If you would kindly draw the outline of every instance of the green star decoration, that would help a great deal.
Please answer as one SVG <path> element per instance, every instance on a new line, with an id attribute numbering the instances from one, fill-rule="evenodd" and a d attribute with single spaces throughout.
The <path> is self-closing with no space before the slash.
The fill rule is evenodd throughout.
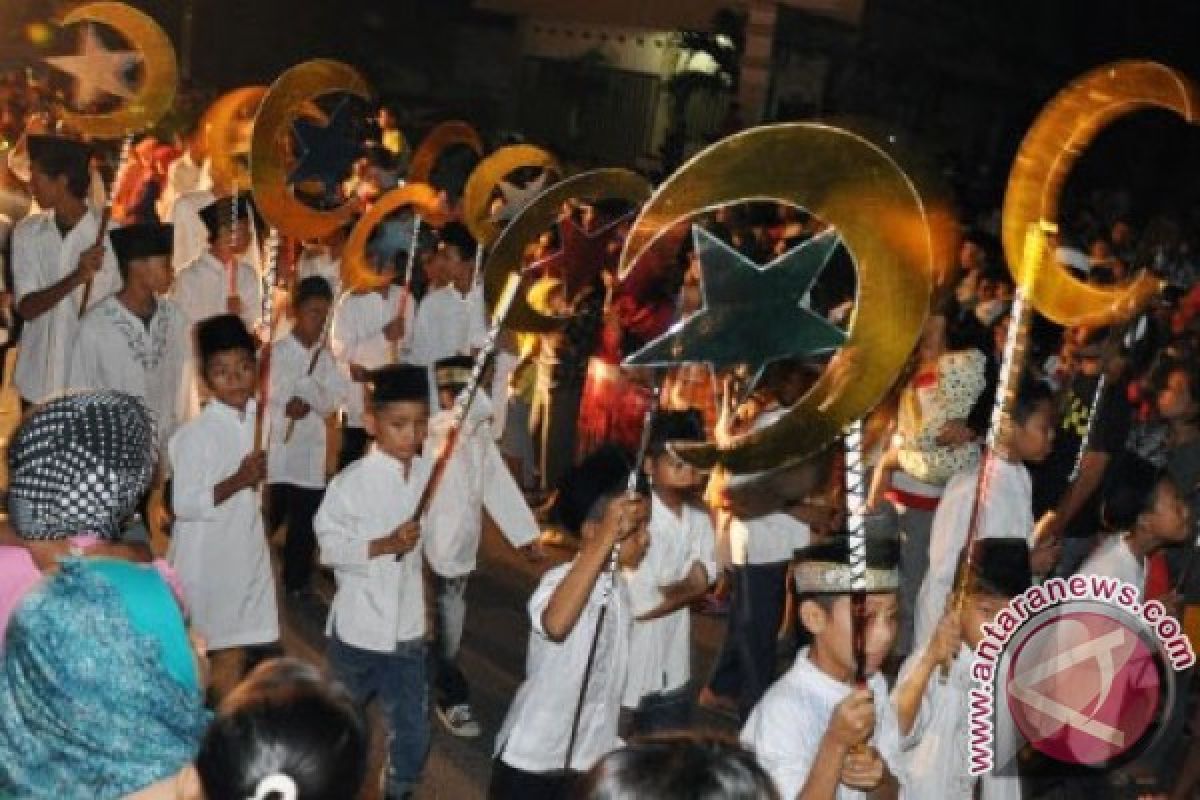
<path id="1" fill-rule="evenodd" d="M 783 358 L 809 356 L 831 352 L 844 344 L 847 334 L 805 307 L 804 298 L 823 270 L 841 239 L 831 230 L 806 241 L 761 267 L 704 229 L 693 226 L 693 236 L 700 262 L 703 308 L 674 324 L 668 331 L 626 359 L 626 365 L 649 366 L 705 362 L 717 369 L 738 365 L 748 365 L 756 379 L 770 362 Z"/>

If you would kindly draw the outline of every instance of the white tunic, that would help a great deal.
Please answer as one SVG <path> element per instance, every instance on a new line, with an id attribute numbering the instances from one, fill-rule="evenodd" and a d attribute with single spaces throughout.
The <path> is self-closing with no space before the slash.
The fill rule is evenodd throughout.
<path id="1" fill-rule="evenodd" d="M 350 386 L 344 405 L 349 427 L 362 427 L 364 404 L 363 384 L 352 382 L 349 365 L 356 364 L 369 370 L 393 363 L 393 343 L 388 341 L 382 331 L 401 311 L 401 299 L 405 294 L 402 287 L 390 286 L 385 296 L 375 292 L 344 294 L 334 313 L 332 333 L 332 348 L 339 367 Z M 405 334 L 396 344 L 395 352 L 401 362 L 406 362 L 415 310 L 411 298 L 404 298 L 403 306 Z"/>
<path id="2" fill-rule="evenodd" d="M 207 159 L 198 166 L 193 159 L 190 151 L 186 150 L 181 156 L 171 163 L 168 168 L 161 196 L 156 206 L 161 220 L 170 220 L 178 197 L 191 192 L 211 189 L 212 181 L 210 172 L 211 162 Z"/>
<path id="3" fill-rule="evenodd" d="M 943 798 L 947 800 L 972 800 L 976 777 L 969 774 L 969 693 L 972 687 L 970 672 L 974 654 L 964 643 L 945 680 L 936 671 L 929 679 L 911 730 L 900 738 L 901 758 L 904 765 L 904 796 L 911 798 Z M 1021 800 L 1019 780 L 1014 777 L 986 775 L 981 786 L 981 796 L 987 800 Z M 908 658 L 901 670 L 898 684 L 904 680 L 922 655 L 919 651 Z"/>
<path id="4" fill-rule="evenodd" d="M 95 244 L 100 222 L 100 214 L 92 208 L 65 237 L 60 235 L 52 211 L 32 215 L 19 222 L 13 233 L 14 300 L 18 303 L 30 294 L 53 286 L 76 270 L 81 253 Z M 34 319 L 26 321 L 22 334 L 13 381 L 24 400 L 36 403 L 58 394 L 67 388 L 67 362 L 76 337 L 85 287 L 79 286 L 52 309 Z M 105 252 L 102 266 L 95 276 L 88 303 L 90 309 L 122 286 L 114 254 L 106 235 L 104 240 Z"/>
<path id="5" fill-rule="evenodd" d="M 444 577 L 464 576 L 475 570 L 482 529 L 482 512 L 485 508 L 498 529 L 514 547 L 522 547 L 534 541 L 540 532 L 534 516 L 501 456 L 491 433 L 491 409 L 486 396 L 479 393 L 433 497 L 426 522 L 426 534 L 422 539 L 426 558 L 434 572 Z M 440 453 L 453 418 L 453 410 L 438 412 L 431 421 L 424 453 L 433 459 Z"/>
<path id="6" fill-rule="evenodd" d="M 794 798 L 805 785 L 824 734 L 837 705 L 852 692 L 852 687 L 836 680 L 817 668 L 809 659 L 809 649 L 804 647 L 799 653 L 793 666 L 771 686 L 751 713 L 740 734 L 741 742 L 754 752 L 759 762 L 775 783 L 781 797 Z M 871 742 L 893 775 L 903 783 L 899 749 L 898 725 L 888 694 L 887 683 L 877 672 L 867 680 L 875 706 L 875 727 Z M 839 784 L 836 795 L 837 800 L 865 800 L 866 794 Z"/>
<path id="7" fill-rule="evenodd" d="M 936 511 L 932 525 L 929 553 L 929 569 L 919 591 L 915 619 L 914 643 L 921 647 L 928 641 L 943 614 L 946 600 L 951 591 L 958 562 L 967 538 L 974 504 L 978 473 L 977 469 L 957 474 L 949 482 Z M 1030 474 L 1023 464 L 1010 462 L 997 458 L 991 461 L 994 471 L 988 487 L 990 492 L 979 511 L 979 538 L 1021 538 L 1028 541 L 1032 536 L 1034 523 L 1032 511 L 1032 486 Z"/>
<path id="8" fill-rule="evenodd" d="M 517 691 L 496 740 L 495 754 L 512 767 L 531 772 L 548 772 L 563 769 L 575 710 L 577 706 L 589 653 L 610 577 L 602 573 L 570 634 L 560 643 L 549 640 L 542 625 L 542 617 L 554 592 L 571 568 L 569 562 L 547 570 L 528 603 L 531 627 L 526 664 L 526 678 Z M 623 744 L 617 733 L 620 704 L 627 673 L 630 626 L 627 591 L 623 581 L 618 580 L 605 617 L 583 706 L 570 768 L 585 772 L 604 755 Z"/>
<path id="9" fill-rule="evenodd" d="M 484 319 L 482 290 L 476 286 L 464 297 L 451 284 L 431 291 L 421 300 L 414 323 L 410 357 L 411 363 L 433 367 L 438 360 L 457 355 L 469 355 L 471 350 L 482 347 L 486 340 L 487 330 Z"/>
<path id="10" fill-rule="evenodd" d="M 1125 532 L 1105 536 L 1079 569 L 1078 574 L 1106 576 L 1116 578 L 1136 587 L 1141 595 L 1145 593 L 1145 564 L 1129 547 Z"/>
<path id="11" fill-rule="evenodd" d="M 338 409 L 348 389 L 347 383 L 339 371 L 328 348 L 320 345 L 314 369 L 309 373 L 315 348 L 306 348 L 294 335 L 288 334 L 274 343 L 271 356 L 269 403 L 270 433 L 268 456 L 268 480 L 272 483 L 284 483 L 307 488 L 323 488 L 326 483 L 325 463 L 326 447 L 326 417 Z M 300 420 L 289 420 L 285 414 L 286 405 L 295 396 L 311 406 L 310 413 Z M 289 424 L 292 429 L 291 438 L 286 438 Z"/>
<path id="12" fill-rule="evenodd" d="M 255 416 L 252 400 L 244 414 L 213 399 L 196 418 L 179 429 L 169 442 L 168 451 L 174 474 L 172 500 L 176 517 L 168 554 L 169 563 L 178 573 L 194 626 L 205 637 L 211 650 L 275 642 L 279 637 L 279 621 L 276 604 L 276 591 L 260 508 L 259 492 L 244 488 L 217 507 L 214 503 L 214 486 L 234 474 L 253 447 Z"/>
<path id="13" fill-rule="evenodd" d="M 165 446 L 181 420 L 182 404 L 181 389 L 187 344 L 184 318 L 172 302 L 164 298 L 157 298 L 157 306 L 148 326 L 113 295 L 88 312 L 82 321 L 69 364 L 68 385 L 73 389 L 108 389 L 121 391 L 141 398 L 155 415 L 160 446 Z"/>
<path id="14" fill-rule="evenodd" d="M 216 315 L 227 313 L 230 293 L 229 269 L 208 251 L 178 273 L 172 293 L 172 297 L 191 325 Z M 237 287 L 242 306 L 241 318 L 252 332 L 260 321 L 261 311 L 262 283 L 259 274 L 248 262 L 238 260 Z"/>
<path id="15" fill-rule="evenodd" d="M 391 555 L 369 558 L 369 542 L 387 536 L 410 519 L 430 474 L 431 462 L 419 456 L 412 459 L 407 478 L 402 464 L 373 445 L 366 455 L 343 470 L 331 482 L 313 524 L 319 544 L 321 565 L 332 567 L 338 584 L 325 630 L 350 646 L 380 652 L 392 652 L 398 642 L 423 638 L 426 630 L 421 554 L 418 547 L 398 558 Z"/>
<path id="16" fill-rule="evenodd" d="M 651 499 L 651 516 L 649 522 L 649 544 L 642 560 L 635 570 L 627 571 L 634 620 L 631 640 L 629 676 L 623 702 L 626 707 L 636 708 L 645 695 L 676 690 L 686 685 L 690 679 L 691 644 L 690 635 L 690 611 L 685 607 L 653 620 L 639 621 L 635 618 L 658 607 L 664 599 L 660 588 L 685 579 L 695 563 L 702 566 L 710 582 L 716 579 L 715 535 L 710 516 L 705 508 L 685 503 L 678 516 L 653 493 Z"/>

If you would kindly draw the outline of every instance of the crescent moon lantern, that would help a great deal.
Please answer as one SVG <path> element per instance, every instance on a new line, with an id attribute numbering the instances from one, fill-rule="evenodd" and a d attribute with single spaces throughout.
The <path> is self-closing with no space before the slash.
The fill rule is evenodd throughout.
<path id="1" fill-rule="evenodd" d="M 583 198 L 590 200 L 621 199 L 638 206 L 651 195 L 651 186 L 642 176 L 624 168 L 605 168 L 581 173 L 561 181 L 542 193 L 514 218 L 496 240 L 485 264 L 484 290 L 489 312 L 493 309 L 511 274 L 520 272 L 525 248 L 538 236 L 559 219 L 563 204 L 569 200 Z M 530 307 L 524 294 L 518 294 L 506 317 L 505 327 L 520 332 L 545 332 L 560 328 L 562 321 L 539 313 Z"/>
<path id="2" fill-rule="evenodd" d="M 249 152 L 249 138 L 246 129 L 252 129 L 253 119 L 268 89 L 263 86 L 252 86 L 233 90 L 219 97 L 206 111 L 201 123 L 207 142 L 211 163 L 210 169 L 215 193 L 219 195 L 231 194 L 234 185 L 245 187 L 250 185 L 250 175 L 245 166 L 239 162 L 237 156 L 247 156 Z"/>
<path id="3" fill-rule="evenodd" d="M 341 269 L 341 277 L 344 287 L 353 290 L 368 290 L 380 287 L 385 283 L 367 262 L 365 254 L 366 245 L 378 225 L 390 214 L 406 206 L 410 207 L 425 220 L 436 227 L 446 222 L 446 212 L 439 207 L 437 191 L 424 183 L 408 183 L 384 194 L 354 226 L 343 250 Z"/>
<path id="4" fill-rule="evenodd" d="M 518 169 L 531 167 L 561 172 L 561 167 L 553 155 L 536 146 L 522 144 L 503 147 L 484 158 L 471 173 L 464 188 L 462 204 L 464 223 L 478 243 L 485 247 L 491 244 L 501 232 L 501 227 L 490 213 L 489 205 L 494 192 L 505 177 Z"/>
<path id="5" fill-rule="evenodd" d="M 414 152 L 409 170 L 409 181 L 428 183 L 439 158 L 447 149 L 455 145 L 464 145 L 473 150 L 477 155 L 482 156 L 484 151 L 483 143 L 478 133 L 470 124 L 463 121 L 453 120 L 439 124 L 429 132 Z"/>
<path id="6" fill-rule="evenodd" d="M 337 61 L 319 59 L 301 63 L 287 70 L 276 80 L 263 99 L 255 119 L 251 144 L 250 172 L 255 201 L 267 221 L 285 235 L 297 238 L 319 238 L 347 223 L 354 212 L 351 204 L 347 203 L 328 211 L 316 210 L 297 200 L 287 186 L 287 164 L 291 148 L 291 124 L 312 105 L 311 101 L 325 94 L 344 92 L 368 101 L 370 93 L 366 80 L 352 67 Z"/>
<path id="7" fill-rule="evenodd" d="M 174 102 L 178 81 L 175 51 L 168 36 L 153 19 L 141 11 L 119 2 L 93 2 L 74 8 L 59 20 L 62 26 L 83 22 L 97 22 L 114 29 L 141 55 L 142 76 L 133 97 L 114 110 L 102 113 L 86 114 L 64 109 L 63 120 L 68 126 L 92 137 L 104 139 L 121 138 L 153 126 L 166 114 Z"/>
<path id="8" fill-rule="evenodd" d="M 721 464 L 734 473 L 756 472 L 794 463 L 818 453 L 841 435 L 846 425 L 865 416 L 893 384 L 917 340 L 928 312 L 934 271 L 935 244 L 923 193 L 884 150 L 858 134 L 836 127 L 812 123 L 789 123 L 753 129 L 734 135 L 703 150 L 661 185 L 640 214 L 620 256 L 619 276 L 626 276 L 643 253 L 678 223 L 696 213 L 731 203 L 756 200 L 775 201 L 803 207 L 835 227 L 857 267 L 857 297 L 847 340 L 818 381 L 803 398 L 772 426 L 736 438 L 726 446 L 702 445 L 676 448 L 680 456 L 702 467 Z"/>
<path id="9" fill-rule="evenodd" d="M 1127 285 L 1115 288 L 1097 288 L 1075 278 L 1063 267 L 1047 263 L 1028 265 L 1022 261 L 1026 232 L 1032 224 L 1057 222 L 1061 189 L 1075 161 L 1102 129 L 1121 117 L 1140 110 L 1156 108 L 1175 112 L 1190 124 L 1200 122 L 1200 94 L 1192 81 L 1175 69 L 1149 61 L 1118 61 L 1085 73 L 1060 92 L 1043 108 L 1022 142 L 1008 182 L 1003 209 L 1002 237 L 1005 253 L 1016 282 L 1028 288 L 1034 308 L 1062 326 L 1110 324 L 1127 317 L 1159 290 L 1158 280 L 1143 272 Z M 1040 270 L 1034 283 L 1030 269 Z"/>

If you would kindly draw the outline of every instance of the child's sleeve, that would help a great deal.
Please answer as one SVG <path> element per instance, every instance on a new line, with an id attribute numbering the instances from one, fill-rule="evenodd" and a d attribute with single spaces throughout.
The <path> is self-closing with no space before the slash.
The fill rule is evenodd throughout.
<path id="1" fill-rule="evenodd" d="M 495 442 L 488 433 L 489 429 L 485 425 L 485 432 L 481 434 L 485 455 L 482 479 L 484 507 L 506 539 L 515 547 L 523 547 L 533 542 L 540 533 L 537 522 L 502 457 Z"/>
<path id="2" fill-rule="evenodd" d="M 570 567 L 570 562 L 551 569 L 544 574 L 529 601 L 528 606 L 532 632 L 544 639 L 549 639 L 543 626 L 543 615 L 555 591 L 562 581 Z M 579 620 L 588 613 L 586 607 Z M 577 621 L 576 628 L 580 627 Z"/>
<path id="3" fill-rule="evenodd" d="M 370 346 L 378 347 L 381 343 L 386 344 L 386 339 L 380 330 L 369 330 L 353 312 L 353 305 L 351 301 L 354 295 L 347 294 L 338 305 L 335 311 L 331 337 L 332 350 L 336 358 L 343 364 L 358 363 L 362 352 Z"/>
<path id="4" fill-rule="evenodd" d="M 366 574 L 370 564 L 369 541 L 353 537 L 353 532 L 357 523 L 357 517 L 351 493 L 347 491 L 344 475 L 339 475 L 331 482 L 313 522 L 314 531 L 318 542 L 320 563 L 324 566 L 345 570 L 351 570 Z"/>
<path id="5" fill-rule="evenodd" d="M 684 575 L 691 569 L 692 564 L 700 564 L 704 569 L 710 586 L 716 580 L 718 573 L 715 553 L 716 545 L 715 531 L 711 519 L 706 512 L 696 514 L 699 521 L 693 534 L 688 540 L 689 550 L 689 560 L 685 566 Z"/>
<path id="6" fill-rule="evenodd" d="M 179 430 L 168 443 L 168 454 L 173 473 L 172 492 L 172 506 L 176 518 L 185 521 L 202 521 L 214 519 L 218 513 L 214 495 L 216 484 L 229 476 L 216 474 L 218 464 L 209 446 L 209 438 L 194 425 Z"/>
<path id="7" fill-rule="evenodd" d="M 823 723 L 812 713 L 804 713 L 805 708 L 800 699 L 777 694 L 767 694 L 752 713 L 740 735 L 741 742 L 754 753 L 760 764 L 773 780 L 782 798 L 794 798 L 805 786 L 821 739 L 827 726 L 827 720 Z"/>
<path id="8" fill-rule="evenodd" d="M 12 236 L 12 259 L 14 302 L 19 303 L 29 294 L 46 288 L 45 277 L 35 255 L 35 250 L 30 228 L 19 223 Z"/>
<path id="9" fill-rule="evenodd" d="M 348 383 L 339 371 L 329 353 L 323 352 L 318 357 L 317 366 L 311 375 L 306 374 L 300 377 L 293 388 L 291 395 L 299 398 L 309 405 L 315 413 L 323 417 L 333 413 L 341 406 L 348 390 Z"/>

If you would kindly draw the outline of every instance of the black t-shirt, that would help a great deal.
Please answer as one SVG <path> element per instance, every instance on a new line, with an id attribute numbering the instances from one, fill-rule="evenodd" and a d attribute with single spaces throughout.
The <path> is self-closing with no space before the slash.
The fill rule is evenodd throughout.
<path id="1" fill-rule="evenodd" d="M 1123 383 L 1106 383 L 1095 421 L 1088 433 L 1098 378 L 1078 375 L 1062 394 L 1059 410 L 1061 415 L 1052 452 L 1045 462 L 1030 469 L 1034 479 L 1034 510 L 1037 517 L 1056 506 L 1067 488 L 1078 457 L 1083 436 L 1090 435 L 1087 450 L 1117 456 L 1124 450 L 1131 426 L 1132 412 L 1126 397 Z M 1066 537 L 1089 537 L 1099 530 L 1101 492 L 1097 490 L 1067 527 Z"/>

